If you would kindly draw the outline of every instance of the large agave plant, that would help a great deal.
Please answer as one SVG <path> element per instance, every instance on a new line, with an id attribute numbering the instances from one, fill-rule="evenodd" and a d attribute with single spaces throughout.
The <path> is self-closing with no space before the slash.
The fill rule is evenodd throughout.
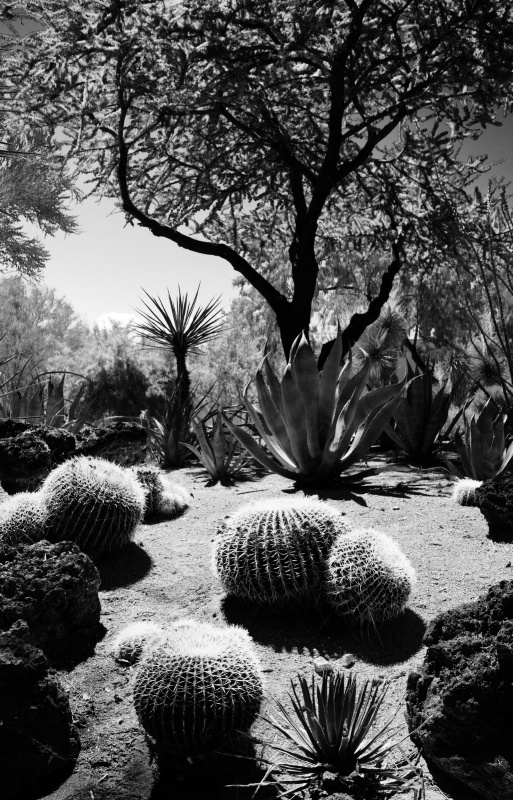
<path id="1" fill-rule="evenodd" d="M 353 375 L 350 358 L 342 367 L 342 339 L 340 330 L 320 375 L 312 351 L 304 334 L 296 338 L 291 350 L 289 362 L 280 381 L 265 358 L 256 373 L 256 386 L 260 408 L 258 411 L 248 398 L 248 385 L 244 397 L 246 406 L 259 435 L 267 447 L 268 452 L 248 433 L 224 418 L 227 427 L 255 459 L 267 469 L 289 478 L 313 481 L 320 483 L 338 476 L 361 459 L 376 440 L 399 404 L 407 378 L 395 384 L 368 391 L 367 384 L 372 363 L 367 359 L 361 369 Z"/>
<path id="2" fill-rule="evenodd" d="M 423 369 L 406 358 L 406 376 L 409 382 L 406 393 L 394 411 L 393 416 L 395 427 L 389 424 L 385 425 L 385 432 L 395 445 L 412 457 L 421 460 L 431 457 L 436 447 L 439 436 L 447 420 L 454 390 L 446 381 L 435 394 L 434 387 L 435 381 L 432 370 L 429 366 Z"/>
<path id="3" fill-rule="evenodd" d="M 236 478 L 248 477 L 248 461 L 245 451 L 237 454 L 237 442 L 231 435 L 229 442 L 224 432 L 221 412 L 217 411 L 216 420 L 210 436 L 204 421 L 194 415 L 191 424 L 199 444 L 199 448 L 187 442 L 183 443 L 198 459 L 210 475 L 209 485 L 214 485 L 219 482 L 223 485 L 231 485 Z"/>
<path id="4" fill-rule="evenodd" d="M 459 431 L 455 437 L 455 444 L 462 461 L 464 477 L 452 462 L 446 462 L 451 471 L 460 478 L 466 477 L 481 481 L 492 479 L 505 470 L 513 457 L 513 441 L 506 448 L 505 441 L 504 423 L 506 416 L 500 412 L 495 412 L 493 402 L 490 398 L 479 413 L 475 413 L 471 418 L 464 423 L 464 437 Z"/>

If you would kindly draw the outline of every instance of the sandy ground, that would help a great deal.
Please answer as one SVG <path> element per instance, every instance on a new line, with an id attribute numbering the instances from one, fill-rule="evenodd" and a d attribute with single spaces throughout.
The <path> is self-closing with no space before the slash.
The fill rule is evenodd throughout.
<path id="1" fill-rule="evenodd" d="M 80 733 L 82 749 L 73 771 L 61 784 L 43 796 L 48 800 L 201 800 L 230 800 L 251 795 L 235 789 L 195 788 L 188 780 L 180 782 L 161 775 L 150 753 L 133 708 L 131 690 L 133 671 L 117 664 L 109 653 L 114 636 L 127 624 L 136 620 L 151 620 L 163 626 L 182 617 L 209 621 L 220 626 L 230 623 L 244 624 L 253 638 L 265 674 L 267 697 L 286 701 L 291 678 L 312 673 L 314 657 L 322 654 L 341 670 L 344 653 L 355 655 L 354 672 L 363 677 L 385 676 L 390 682 L 383 719 L 401 703 L 400 724 L 403 719 L 405 685 L 408 671 L 423 660 L 422 638 L 427 622 L 438 613 L 479 596 L 491 585 L 512 576 L 513 544 L 493 542 L 487 535 L 487 524 L 478 509 L 458 507 L 450 498 L 451 483 L 443 471 L 431 472 L 396 466 L 347 489 L 319 494 L 345 513 L 352 526 L 380 529 L 395 538 L 416 568 L 419 584 L 405 614 L 374 632 L 351 629 L 335 617 L 252 613 L 226 600 L 222 588 L 210 570 L 211 544 L 219 520 L 243 504 L 264 497 L 283 497 L 293 490 L 291 482 L 273 474 L 228 488 L 205 486 L 206 474 L 197 467 L 170 473 L 170 478 L 188 489 L 194 496 L 190 509 L 179 519 L 138 527 L 133 545 L 121 556 L 103 563 L 101 597 L 104 634 L 93 655 L 70 669 L 58 671 Z M 447 794 L 426 773 L 426 800 L 440 800 Z M 259 719 L 252 731 L 267 744 L 276 736 L 268 724 Z M 470 800 L 469 793 L 451 793 L 452 797 Z"/>

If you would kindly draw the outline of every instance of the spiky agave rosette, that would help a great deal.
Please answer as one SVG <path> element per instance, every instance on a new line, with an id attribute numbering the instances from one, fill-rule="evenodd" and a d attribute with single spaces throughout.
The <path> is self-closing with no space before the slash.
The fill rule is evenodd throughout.
<path id="1" fill-rule="evenodd" d="M 280 382 L 265 357 L 256 374 L 256 386 L 260 408 L 258 411 L 248 399 L 248 385 L 245 392 L 245 404 L 259 435 L 267 447 L 268 453 L 247 432 L 224 417 L 227 427 L 252 456 L 267 469 L 289 478 L 313 482 L 319 485 L 337 477 L 361 459 L 376 440 L 396 409 L 407 383 L 407 377 L 397 383 L 368 391 L 367 384 L 371 369 L 371 361 L 367 358 L 362 369 L 353 375 L 351 358 L 341 367 L 343 347 L 340 328 L 337 337 L 325 363 L 320 378 L 314 355 L 304 334 L 296 339 L 291 349 L 289 362 Z"/>
<path id="2" fill-rule="evenodd" d="M 349 526 L 338 511 L 319 498 L 271 498 L 243 506 L 223 521 L 216 534 L 213 547 L 213 568 L 227 592 L 241 598 L 261 603 L 282 603 L 288 601 L 316 601 L 321 593 L 322 574 L 330 548 L 336 537 L 349 531 Z"/>
<path id="3" fill-rule="evenodd" d="M 44 481 L 40 491 L 47 510 L 45 538 L 52 542 L 67 540 L 73 541 L 94 560 L 102 555 L 120 550 L 128 545 L 142 517 L 145 504 L 144 490 L 132 472 L 104 459 L 83 457 L 68 460 L 51 472 Z"/>
<path id="4" fill-rule="evenodd" d="M 188 757 L 205 755 L 237 738 L 242 733 L 247 732 L 258 714 L 263 696 L 262 674 L 248 632 L 237 626 L 222 628 L 190 620 L 178 623 L 166 631 L 165 642 L 149 649 L 137 669 L 133 688 L 134 704 L 139 721 L 154 742 L 157 752 Z"/>
<path id="5" fill-rule="evenodd" d="M 360 624 L 373 624 L 393 618 L 403 611 L 416 582 L 416 574 L 412 565 L 397 543 L 388 535 L 372 529 L 361 529 L 337 538 L 330 552 L 325 573 L 324 585 L 327 598 L 340 614 L 347 615 Z"/>

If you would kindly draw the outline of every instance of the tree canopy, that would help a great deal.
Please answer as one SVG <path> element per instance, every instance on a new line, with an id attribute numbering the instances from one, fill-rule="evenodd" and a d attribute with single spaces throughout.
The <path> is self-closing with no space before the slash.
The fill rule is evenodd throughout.
<path id="1" fill-rule="evenodd" d="M 49 29 L 10 60 L 18 91 L 16 108 L 27 122 L 52 126 L 63 157 L 88 176 L 91 190 L 117 198 L 129 218 L 185 248 L 226 259 L 265 299 L 276 316 L 286 354 L 299 331 L 308 329 L 319 273 L 345 249 L 373 241 L 391 254 L 366 312 L 352 316 L 345 337 L 350 345 L 377 316 L 389 296 L 395 275 L 409 262 L 437 264 L 450 246 L 456 207 L 469 201 L 468 186 L 485 165 L 484 158 L 460 159 L 460 144 L 496 120 L 498 110 L 511 111 L 513 66 L 513 6 L 498 0 L 206 0 L 99 0 L 93 3 L 36 0 L 28 5 Z M 286 252 L 289 264 L 287 291 L 279 289 L 265 270 L 278 247 Z"/>

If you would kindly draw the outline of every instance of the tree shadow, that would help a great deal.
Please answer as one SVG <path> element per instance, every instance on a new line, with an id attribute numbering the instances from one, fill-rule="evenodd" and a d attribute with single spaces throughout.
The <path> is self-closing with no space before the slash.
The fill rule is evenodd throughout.
<path id="1" fill-rule="evenodd" d="M 278 652 L 304 652 L 313 657 L 315 652 L 329 659 L 337 659 L 350 652 L 359 660 L 384 666 L 403 662 L 417 653 L 423 647 L 422 640 L 427 626 L 420 616 L 410 609 L 406 609 L 403 613 L 393 620 L 380 624 L 375 627 L 351 624 L 325 604 L 321 603 L 316 607 L 308 608 L 297 606 L 283 607 L 257 606 L 229 595 L 221 602 L 221 611 L 228 623 L 241 625 L 246 628 L 254 640 Z"/>
<path id="2" fill-rule="evenodd" d="M 142 580 L 149 572 L 153 563 L 146 551 L 134 542 L 131 543 L 121 552 L 111 554 L 100 561 L 97 565 L 101 580 L 100 591 L 108 591 L 128 586 Z"/>

